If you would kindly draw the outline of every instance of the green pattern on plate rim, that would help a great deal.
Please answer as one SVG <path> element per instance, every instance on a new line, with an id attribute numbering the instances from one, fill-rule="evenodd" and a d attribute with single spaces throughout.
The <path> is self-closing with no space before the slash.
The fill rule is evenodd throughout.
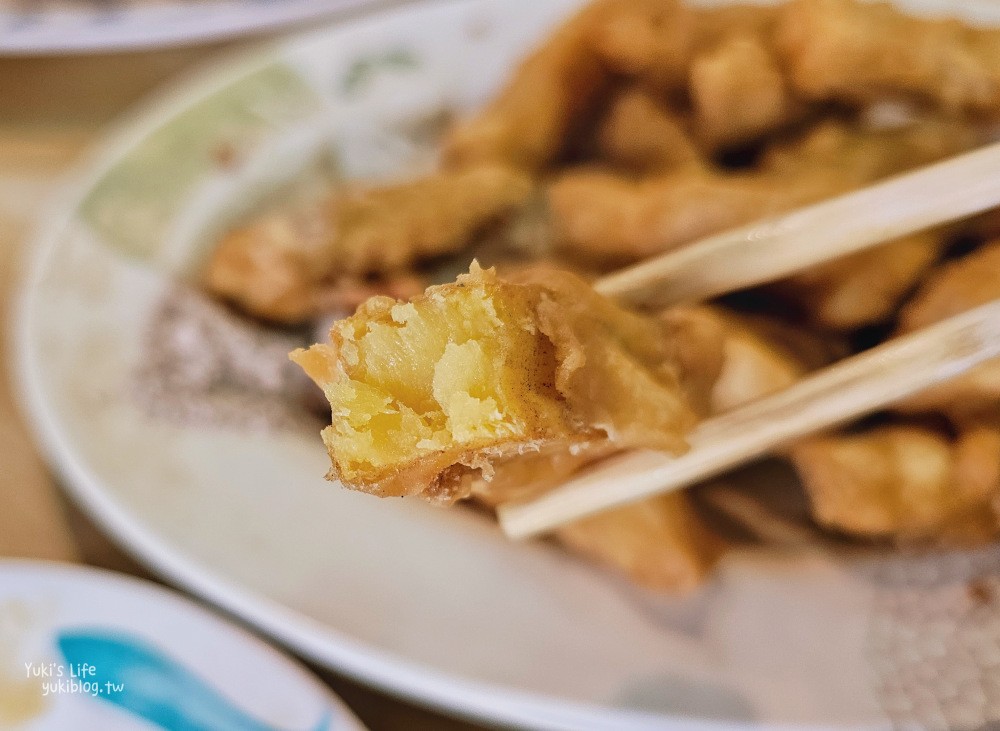
<path id="1" fill-rule="evenodd" d="M 322 107 L 319 99 L 295 71 L 279 62 L 254 71 L 190 107 L 150 134 L 117 162 L 92 189 L 80 207 L 82 218 L 108 244 L 127 256 L 147 260 L 153 257 L 160 245 L 174 215 L 199 181 L 225 165 L 239 151 L 293 120 L 318 111 Z M 159 175 L 149 176 L 149 170 L 157 170 Z"/>

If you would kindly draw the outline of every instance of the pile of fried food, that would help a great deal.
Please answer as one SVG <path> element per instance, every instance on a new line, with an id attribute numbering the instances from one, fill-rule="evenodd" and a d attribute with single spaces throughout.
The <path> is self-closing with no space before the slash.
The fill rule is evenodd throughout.
<path id="1" fill-rule="evenodd" d="M 335 308 L 360 304 L 355 314 L 334 324 L 330 342 L 293 354 L 332 403 L 332 425 L 323 432 L 336 480 L 381 496 L 419 495 L 445 504 L 468 497 L 488 506 L 539 493 L 587 463 L 623 449 L 645 447 L 681 454 L 688 431 L 700 420 L 782 388 L 839 358 L 1000 296 L 1000 222 L 994 214 L 915 234 L 747 292 L 661 312 L 629 310 L 596 294 L 587 281 L 622 265 L 686 245 L 706 235 L 839 194 L 983 144 L 1000 118 L 1000 30 L 973 28 L 952 19 L 911 18 L 888 5 L 839 0 L 793 0 L 785 5 L 691 8 L 670 0 L 596 0 L 560 26 L 516 68 L 492 102 L 448 131 L 436 173 L 388 185 L 340 185 L 324 200 L 267 214 L 224 237 L 206 269 L 206 288 L 252 316 L 287 326 L 308 322 Z M 967 545 L 1000 536 L 1000 366 L 988 364 L 859 424 L 795 444 L 785 453 L 801 479 L 815 523 L 840 536 Z M 728 545 L 687 494 L 679 492 L 609 511 L 560 528 L 556 540 L 649 586 L 682 591 L 698 584 Z M 475 256 L 490 264 L 420 294 L 434 265 L 448 259 L 467 263 Z"/>

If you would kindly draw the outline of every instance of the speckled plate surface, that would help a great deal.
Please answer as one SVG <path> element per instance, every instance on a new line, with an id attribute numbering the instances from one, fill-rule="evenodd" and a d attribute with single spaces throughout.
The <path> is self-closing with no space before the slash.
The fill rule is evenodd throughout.
<path id="1" fill-rule="evenodd" d="M 683 599 L 646 594 L 546 544 L 511 545 L 488 518 L 467 510 L 442 511 L 419 502 L 378 500 L 324 483 L 326 460 L 315 421 L 287 405 L 295 384 L 283 357 L 295 336 L 265 332 L 236 320 L 185 286 L 221 228 L 279 192 L 335 177 L 388 178 L 427 166 L 441 120 L 486 98 L 518 56 L 576 4 L 576 0 L 462 0 L 414 5 L 323 29 L 235 60 L 159 97 L 111 136 L 57 203 L 37 244 L 38 256 L 19 311 L 18 363 L 27 409 L 41 442 L 74 497 L 123 545 L 165 577 L 245 618 L 310 658 L 383 687 L 472 717 L 542 728 L 883 728 L 912 722 L 926 727 L 977 728 L 1000 718 L 1000 551 L 919 555 L 846 554 L 822 545 L 733 553 L 702 591 Z M 1000 22 L 1000 7 L 978 5 L 978 14 Z"/>

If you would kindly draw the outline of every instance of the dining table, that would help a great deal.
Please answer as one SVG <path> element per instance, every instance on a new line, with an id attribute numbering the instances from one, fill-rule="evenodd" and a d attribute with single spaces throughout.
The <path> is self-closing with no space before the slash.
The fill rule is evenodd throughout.
<path id="1" fill-rule="evenodd" d="M 31 259 L 35 228 L 43 223 L 51 200 L 87 157 L 88 151 L 123 114 L 156 90 L 217 57 L 236 52 L 261 39 L 244 39 L 198 46 L 84 55 L 61 54 L 0 58 L 0 313 L 3 331 L 0 346 L 0 558 L 23 558 L 86 564 L 151 580 L 160 580 L 130 556 L 127 547 L 116 545 L 60 490 L 59 477 L 44 463 L 44 445 L 38 444 L 23 416 L 12 362 L 16 304 L 26 265 Z M 368 728 L 449 731 L 483 728 L 396 697 L 384 690 L 366 686 L 328 668 L 310 667 L 340 696 Z"/>

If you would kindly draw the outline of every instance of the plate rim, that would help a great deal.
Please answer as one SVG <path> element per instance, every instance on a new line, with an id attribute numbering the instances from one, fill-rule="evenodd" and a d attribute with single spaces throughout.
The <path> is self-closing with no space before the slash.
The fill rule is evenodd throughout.
<path id="1" fill-rule="evenodd" d="M 294 36 L 296 27 L 303 27 L 310 22 L 321 22 L 324 26 L 353 14 L 374 12 L 418 1 L 411 0 L 318 0 L 313 3 L 303 3 L 298 7 L 272 9 L 268 6 L 262 6 L 266 12 L 246 17 L 235 9 L 220 9 L 221 15 L 206 22 L 184 21 L 175 25 L 159 26 L 153 23 L 128 22 L 113 26 L 112 32 L 90 33 L 67 33 L 67 29 L 43 29 L 35 33 L 0 32 L 0 56 L 25 57 L 48 55 L 61 56 L 84 53 L 118 53 L 197 46 L 272 33 Z M 128 16 L 150 14 L 156 8 L 142 8 L 125 11 Z M 9 11 L 1 14 L 14 18 L 16 13 Z M 86 15 L 85 11 L 75 11 L 73 15 Z"/>
<path id="2" fill-rule="evenodd" d="M 253 629 L 251 625 L 242 624 L 236 615 L 217 611 L 214 606 L 199 602 L 197 598 L 146 578 L 87 564 L 79 564 L 58 560 L 0 556 L 0 576 L 25 575 L 29 580 L 40 577 L 57 581 L 63 578 L 83 581 L 95 590 L 110 586 L 127 591 L 142 601 L 169 608 L 182 607 L 197 614 L 207 623 L 215 623 L 224 627 L 232 640 L 263 654 L 270 655 L 272 660 L 283 665 L 298 676 L 301 683 L 309 685 L 339 718 L 333 720 L 341 723 L 349 722 L 359 729 L 367 728 L 342 698 L 301 660 Z"/>
<path id="3" fill-rule="evenodd" d="M 101 486 L 101 480 L 84 465 L 58 424 L 56 413 L 34 369 L 32 346 L 33 294 L 57 248 L 60 234 L 68 229 L 81 202 L 119 156 L 162 123 L 165 110 L 178 111 L 220 89 L 235 76 L 263 66 L 281 52 L 353 22 L 421 7 L 462 6 L 473 0 L 391 0 L 383 4 L 356 7 L 315 28 L 252 43 L 248 47 L 216 53 L 148 93 L 112 121 L 63 174 L 22 241 L 21 257 L 7 322 L 8 360 L 15 404 L 47 466 L 56 474 L 59 487 L 120 548 L 174 587 L 245 623 L 299 657 L 344 674 L 370 687 L 470 721 L 523 728 L 580 731 L 584 729 L 656 729 L 662 731 L 765 731 L 800 731 L 825 727 L 797 724 L 747 724 L 601 706 L 459 676 L 373 646 L 236 582 L 190 558 L 120 505 Z M 504 0 L 485 0 L 502 5 Z"/>

